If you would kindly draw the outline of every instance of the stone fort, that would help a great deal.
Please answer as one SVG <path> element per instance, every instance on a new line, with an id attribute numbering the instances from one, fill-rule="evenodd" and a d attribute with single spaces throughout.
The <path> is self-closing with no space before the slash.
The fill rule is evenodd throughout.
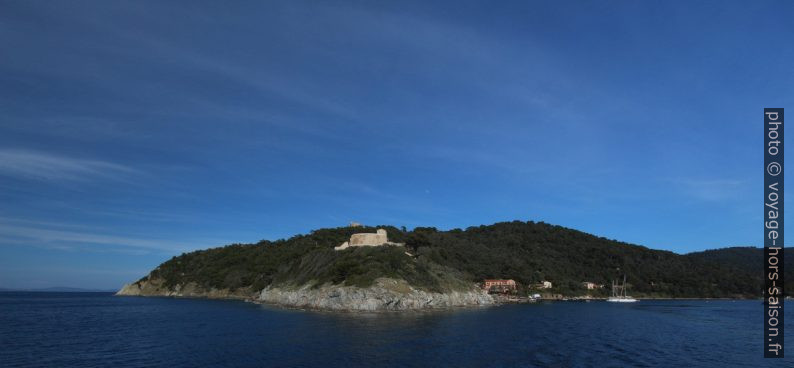
<path id="1" fill-rule="evenodd" d="M 369 246 L 394 245 L 404 245 L 401 243 L 397 243 L 389 242 L 386 230 L 384 229 L 377 229 L 376 233 L 358 233 L 352 234 L 349 241 L 342 244 L 334 248 L 336 250 L 342 250 L 350 247 Z"/>

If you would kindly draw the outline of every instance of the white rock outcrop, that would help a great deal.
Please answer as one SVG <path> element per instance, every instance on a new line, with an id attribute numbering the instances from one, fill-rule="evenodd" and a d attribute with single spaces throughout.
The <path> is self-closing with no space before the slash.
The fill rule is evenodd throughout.
<path id="1" fill-rule="evenodd" d="M 363 288 L 351 286 L 325 285 L 315 288 L 304 286 L 296 289 L 282 288 L 266 288 L 260 294 L 257 301 L 265 303 L 300 308 L 345 311 L 385 311 L 437 309 L 457 307 L 485 306 L 495 304 L 494 298 L 477 288 L 473 288 L 468 291 L 453 291 L 445 293 L 437 293 L 414 289 L 406 281 L 384 278 L 376 279 L 374 286 Z"/>

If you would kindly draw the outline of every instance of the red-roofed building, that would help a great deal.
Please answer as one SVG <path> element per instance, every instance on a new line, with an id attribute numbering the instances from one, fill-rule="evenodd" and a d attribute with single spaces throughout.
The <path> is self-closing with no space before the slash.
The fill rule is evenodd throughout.
<path id="1" fill-rule="evenodd" d="M 511 279 L 507 280 L 495 279 L 486 279 L 483 283 L 483 289 L 491 293 L 504 293 L 516 290 L 516 282 Z"/>

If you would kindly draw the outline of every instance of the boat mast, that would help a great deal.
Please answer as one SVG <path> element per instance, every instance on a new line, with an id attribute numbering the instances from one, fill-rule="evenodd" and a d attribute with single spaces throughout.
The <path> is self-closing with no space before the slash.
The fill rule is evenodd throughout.
<path id="1" fill-rule="evenodd" d="M 627 296 L 626 291 L 626 276 L 624 273 L 624 280 L 622 288 L 621 287 L 623 294 L 624 299 Z"/>
<path id="2" fill-rule="evenodd" d="M 613 279 L 612 284 L 612 296 L 613 298 L 618 296 L 617 291 L 617 285 L 616 280 Z"/>

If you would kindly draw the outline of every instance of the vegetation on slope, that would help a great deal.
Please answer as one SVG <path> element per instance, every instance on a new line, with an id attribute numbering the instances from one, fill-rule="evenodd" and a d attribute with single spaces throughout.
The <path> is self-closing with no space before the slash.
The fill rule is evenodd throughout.
<path id="1" fill-rule="evenodd" d="M 406 252 L 407 248 L 398 246 L 357 247 L 335 252 L 334 247 L 349 239 L 350 235 L 357 232 L 374 232 L 377 228 L 342 228 L 317 230 L 308 235 L 296 236 L 287 240 L 269 241 L 263 240 L 256 244 L 237 244 L 183 254 L 162 264 L 147 277 L 163 279 L 168 288 L 193 282 L 203 287 L 233 290 L 249 286 L 254 290 L 260 290 L 271 284 L 284 287 L 309 285 L 318 286 L 328 283 L 350 285 L 364 287 L 369 286 L 379 277 L 404 279 L 414 286 L 425 290 L 441 292 L 466 288 L 469 284 L 458 271 L 430 262 L 424 258 L 409 256 Z M 403 232 L 393 227 L 384 227 L 389 231 L 391 241 L 401 241 Z"/>
<path id="2" fill-rule="evenodd" d="M 392 242 L 404 242 L 407 246 L 358 247 L 337 252 L 332 249 L 357 232 L 374 232 L 376 227 L 323 229 L 285 240 L 233 245 L 183 254 L 162 264 L 147 277 L 163 279 L 168 287 L 194 282 L 203 287 L 234 289 L 248 287 L 258 291 L 269 285 L 290 286 L 333 284 L 368 286 L 378 277 L 403 278 L 415 287 L 432 291 L 444 291 L 461 288 L 486 278 L 512 278 L 526 287 L 547 279 L 555 285 L 552 291 L 570 295 L 585 294 L 580 282 L 587 281 L 609 285 L 612 280 L 627 274 L 632 293 L 637 296 L 682 297 L 721 297 L 760 296 L 761 288 L 760 271 L 716 257 L 677 254 L 624 243 L 549 224 L 517 221 L 441 232 L 433 228 L 417 228 L 411 231 L 384 225 Z"/>
<path id="3" fill-rule="evenodd" d="M 756 280 L 759 285 L 763 288 L 763 278 L 764 252 L 763 248 L 751 247 L 732 247 L 691 253 L 685 255 L 700 262 L 714 263 L 725 266 L 729 266 L 740 270 Z M 794 285 L 794 267 L 786 267 L 783 275 L 785 282 L 789 285 Z M 791 265 L 794 260 L 794 254 L 790 250 L 784 254 L 784 264 Z"/>

